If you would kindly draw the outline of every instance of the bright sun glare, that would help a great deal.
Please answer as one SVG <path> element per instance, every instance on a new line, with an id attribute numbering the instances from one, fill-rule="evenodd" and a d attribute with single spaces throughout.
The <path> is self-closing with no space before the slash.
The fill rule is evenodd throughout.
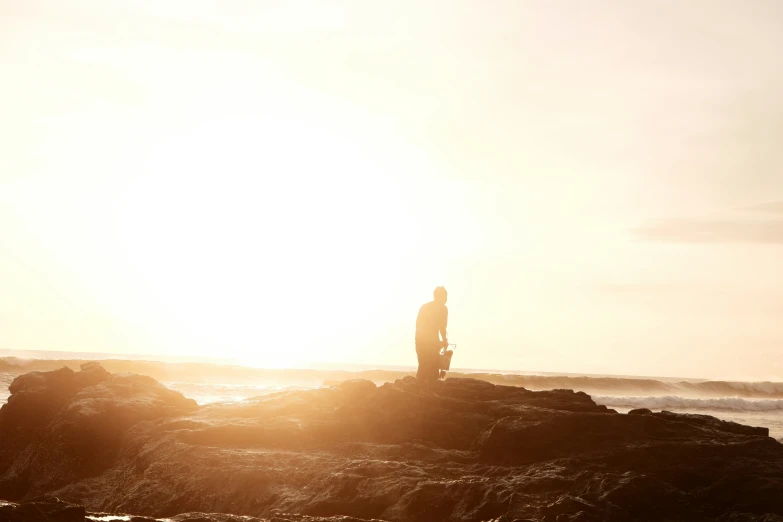
<path id="1" fill-rule="evenodd" d="M 219 347 L 248 364 L 269 367 L 295 366 L 312 357 L 311 349 L 350 333 L 366 337 L 372 331 L 363 324 L 377 306 L 365 299 L 366 288 L 379 280 L 394 288 L 404 276 L 398 260 L 409 254 L 415 242 L 415 226 L 391 171 L 400 164 L 359 136 L 341 135 L 324 126 L 291 118 L 255 123 L 228 121 L 206 124 L 185 135 L 160 141 L 143 156 L 142 174 L 126 190 L 115 208 L 124 252 L 144 291 L 152 294 L 168 316 L 159 327 L 179 329 L 171 335 L 185 335 L 194 348 L 209 353 Z"/>

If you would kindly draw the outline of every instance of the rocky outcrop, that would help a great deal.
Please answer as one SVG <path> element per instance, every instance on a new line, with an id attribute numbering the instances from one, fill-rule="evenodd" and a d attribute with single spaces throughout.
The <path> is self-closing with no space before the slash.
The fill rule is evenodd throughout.
<path id="1" fill-rule="evenodd" d="M 405 378 L 379 387 L 368 381 L 348 381 L 329 388 L 280 393 L 233 404 L 200 406 L 144 376 L 107 373 L 94 364 L 76 372 L 61 370 L 23 375 L 13 382 L 8 403 L 0 411 L 0 497 L 19 502 L 47 493 L 96 511 L 190 520 L 231 520 L 231 516 L 281 521 L 364 520 L 423 521 L 446 520 L 544 521 L 709 520 L 738 521 L 783 516 L 783 447 L 762 428 L 747 427 L 706 416 L 637 410 L 625 415 L 595 404 L 587 394 L 563 390 L 537 392 L 470 379 L 446 379 L 432 395 L 421 394 L 415 379 Z"/>
<path id="2" fill-rule="evenodd" d="M 128 429 L 139 424 L 182 415 L 198 408 L 195 402 L 167 389 L 149 377 L 127 374 L 110 374 L 97 363 L 86 363 L 78 373 L 66 368 L 49 372 L 34 372 L 17 377 L 9 387 L 11 394 L 0 413 L 0 498 L 12 499 L 33 497 L 100 475 L 112 467 L 123 444 L 123 437 Z"/>

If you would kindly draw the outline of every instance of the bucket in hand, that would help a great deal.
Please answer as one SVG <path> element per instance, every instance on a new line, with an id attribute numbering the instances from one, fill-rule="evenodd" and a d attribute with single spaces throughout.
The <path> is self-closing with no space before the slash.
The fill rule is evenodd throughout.
<path id="1" fill-rule="evenodd" d="M 446 350 L 444 354 L 439 354 L 439 370 L 449 370 L 451 361 L 453 354 L 453 350 Z"/>

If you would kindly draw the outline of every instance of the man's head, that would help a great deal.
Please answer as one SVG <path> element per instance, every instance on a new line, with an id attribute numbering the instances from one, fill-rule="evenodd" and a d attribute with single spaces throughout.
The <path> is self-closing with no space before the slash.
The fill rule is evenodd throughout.
<path id="1" fill-rule="evenodd" d="M 447 303 L 447 292 L 444 286 L 440 286 L 434 289 L 434 301 L 443 304 Z"/>

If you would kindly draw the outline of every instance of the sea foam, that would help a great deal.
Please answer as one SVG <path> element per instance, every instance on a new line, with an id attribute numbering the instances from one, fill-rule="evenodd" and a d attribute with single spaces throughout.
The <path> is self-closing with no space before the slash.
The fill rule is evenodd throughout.
<path id="1" fill-rule="evenodd" d="M 783 400 L 777 399 L 747 399 L 736 397 L 698 398 L 675 396 L 592 396 L 596 403 L 610 407 L 629 408 L 645 408 L 653 410 L 721 410 L 762 412 L 783 410 Z"/>

